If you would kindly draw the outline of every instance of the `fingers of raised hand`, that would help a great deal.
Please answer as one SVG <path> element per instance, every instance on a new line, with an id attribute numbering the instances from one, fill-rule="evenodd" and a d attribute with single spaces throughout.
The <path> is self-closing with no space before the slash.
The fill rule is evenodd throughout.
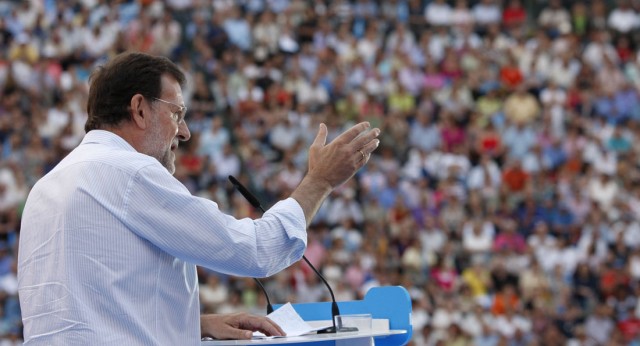
<path id="1" fill-rule="evenodd" d="M 367 157 L 367 155 L 360 149 L 356 151 L 361 155 L 361 158 L 358 160 L 357 158 L 357 161 L 362 161 L 366 161 Z"/>
<path id="2" fill-rule="evenodd" d="M 319 125 L 319 129 L 315 139 L 313 143 L 312 142 L 312 147 L 322 147 L 326 144 L 327 132 L 326 124 L 322 123 Z"/>
<path id="3" fill-rule="evenodd" d="M 348 130 L 343 133 L 334 140 L 335 142 L 340 143 L 350 143 L 356 138 L 364 132 L 370 128 L 369 122 L 362 122 L 353 126 Z"/>
<path id="4" fill-rule="evenodd" d="M 351 146 L 356 148 L 356 153 L 360 155 L 356 157 L 356 162 L 366 163 L 370 157 L 372 152 L 378 147 L 380 141 L 376 138 L 379 136 L 380 130 L 376 128 L 354 139 Z"/>

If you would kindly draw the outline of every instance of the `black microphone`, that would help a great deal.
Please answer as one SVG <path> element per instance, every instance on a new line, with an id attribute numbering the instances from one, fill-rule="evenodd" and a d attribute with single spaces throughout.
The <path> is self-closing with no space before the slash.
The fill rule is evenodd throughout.
<path id="1" fill-rule="evenodd" d="M 332 333 L 336 333 L 337 330 L 335 320 L 335 316 L 340 315 L 339 308 L 335 299 L 334 293 L 331 287 L 324 277 L 311 263 L 303 254 L 302 258 L 327 287 L 330 293 L 332 301 L 332 320 L 333 326 L 322 329 L 317 331 L 318 334 Z M 229 175 L 228 178 L 234 186 L 252 206 L 260 210 L 264 213 L 266 211 L 255 196 L 247 189 L 233 176 Z M 354 327 L 344 327 L 339 329 L 341 331 L 357 331 L 358 329 Z"/>
<path id="2" fill-rule="evenodd" d="M 254 207 L 258 205 L 261 210 L 262 208 L 256 198 L 250 194 L 248 190 L 237 180 L 232 176 L 229 176 L 229 178 L 232 183 L 241 193 L 244 197 L 248 199 L 246 193 L 254 199 L 249 201 Z M 274 310 L 272 305 L 268 294 L 264 286 L 259 279 L 253 278 L 256 283 L 261 289 L 267 301 L 267 314 L 271 314 Z"/>

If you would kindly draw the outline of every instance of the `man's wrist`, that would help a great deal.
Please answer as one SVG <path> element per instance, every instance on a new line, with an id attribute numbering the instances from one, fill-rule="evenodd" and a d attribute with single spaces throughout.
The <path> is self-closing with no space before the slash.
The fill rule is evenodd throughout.
<path id="1" fill-rule="evenodd" d="M 334 187 L 327 179 L 309 174 L 307 174 L 303 179 L 300 185 L 304 184 L 308 185 L 312 189 L 313 189 L 326 196 L 332 191 Z"/>
<path id="2" fill-rule="evenodd" d="M 303 210 L 307 224 L 309 224 L 311 220 L 326 197 L 330 194 L 334 187 L 325 179 L 315 177 L 307 175 L 293 192 L 290 197 L 296 200 Z"/>

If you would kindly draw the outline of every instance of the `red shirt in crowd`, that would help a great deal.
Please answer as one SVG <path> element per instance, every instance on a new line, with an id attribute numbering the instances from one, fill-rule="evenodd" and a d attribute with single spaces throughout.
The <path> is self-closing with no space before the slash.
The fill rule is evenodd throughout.
<path id="1" fill-rule="evenodd" d="M 510 28 L 518 26 L 524 23 L 527 19 L 527 15 L 525 10 L 518 1 L 512 1 L 512 3 L 503 10 L 502 21 L 506 28 Z"/>
<path id="2" fill-rule="evenodd" d="M 506 185 L 511 191 L 522 191 L 525 187 L 529 179 L 529 175 L 525 171 L 520 168 L 513 167 L 508 169 L 504 171 L 503 176 L 503 181 Z"/>
<path id="3" fill-rule="evenodd" d="M 513 88 L 521 83 L 524 79 L 523 74 L 517 66 L 513 66 L 509 65 L 510 66 L 504 66 L 500 71 L 500 78 L 502 83 L 511 88 Z"/>
<path id="4" fill-rule="evenodd" d="M 631 341 L 640 336 L 640 319 L 631 313 L 628 318 L 620 321 L 617 325 L 623 336 L 626 341 Z"/>

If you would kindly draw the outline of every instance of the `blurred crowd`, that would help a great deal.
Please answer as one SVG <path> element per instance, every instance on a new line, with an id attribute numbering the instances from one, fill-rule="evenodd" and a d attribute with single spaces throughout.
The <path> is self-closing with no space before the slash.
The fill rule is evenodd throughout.
<path id="1" fill-rule="evenodd" d="M 20 344 L 21 325 L 15 268 L 22 206 L 31 186 L 82 140 L 86 116 L 85 103 L 91 70 L 119 52 L 134 50 L 171 57 L 189 76 L 184 91 L 192 139 L 179 147 L 176 177 L 196 195 L 216 201 L 221 209 L 241 218 L 261 216 L 226 180 L 229 175 L 240 178 L 266 207 L 289 195 L 306 171 L 307 150 L 321 122 L 328 124 L 331 139 L 356 122 L 367 121 L 382 129 L 381 144 L 366 167 L 327 199 L 309 230 L 307 258 L 319 268 L 333 286 L 338 300 L 361 299 L 371 286 L 402 285 L 410 292 L 413 304 L 413 345 L 640 345 L 640 45 L 640 1 L 486 0 L 111 0 L 0 0 L 0 337 L 0 345 Z M 266 302 L 254 281 L 199 269 L 202 312 L 247 311 L 264 314 Z M 298 264 L 263 281 L 273 303 L 328 300 L 327 290 L 306 265 Z"/>

